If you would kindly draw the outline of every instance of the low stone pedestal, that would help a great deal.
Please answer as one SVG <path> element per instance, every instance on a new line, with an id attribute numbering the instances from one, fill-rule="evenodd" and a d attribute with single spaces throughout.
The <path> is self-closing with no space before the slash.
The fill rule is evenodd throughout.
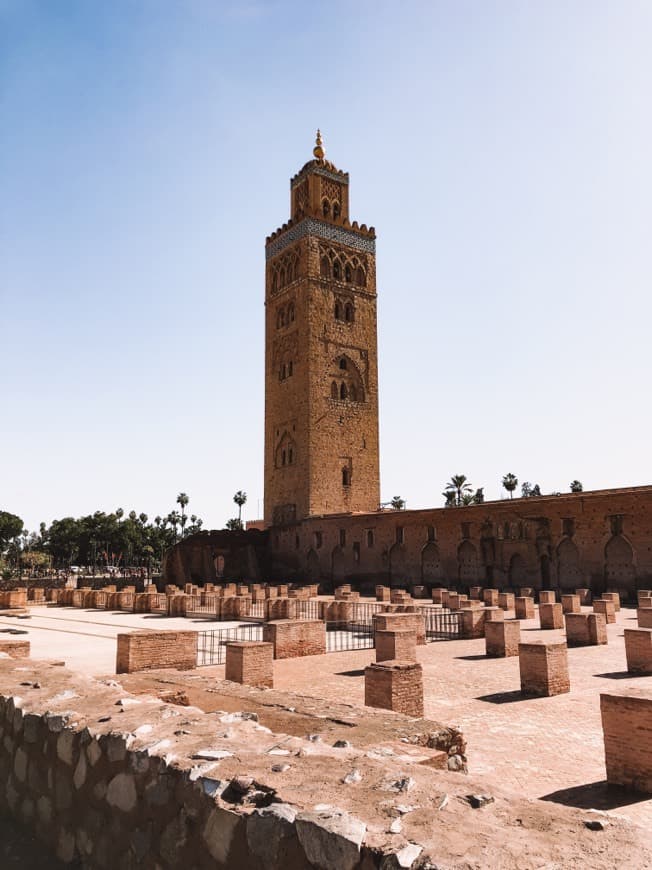
<path id="1" fill-rule="evenodd" d="M 231 681 L 256 687 L 273 688 L 273 644 L 266 642 L 227 642 L 226 649 L 225 679 Z"/>
<path id="2" fill-rule="evenodd" d="M 453 592 L 449 592 L 448 597 L 448 602 L 447 606 L 452 610 L 458 610 L 460 603 L 460 597 L 459 593 Z"/>
<path id="3" fill-rule="evenodd" d="M 375 593 L 376 601 L 381 602 L 390 602 L 390 588 L 385 586 L 375 586 Z"/>
<path id="4" fill-rule="evenodd" d="M 519 596 L 515 598 L 515 615 L 517 619 L 533 619 L 535 616 L 534 600 L 532 597 L 524 596 Z"/>
<path id="5" fill-rule="evenodd" d="M 498 600 L 499 596 L 498 590 L 494 589 L 484 589 L 482 598 L 485 605 L 493 607 L 498 606 L 499 602 Z"/>
<path id="6" fill-rule="evenodd" d="M 485 623 L 491 621 L 504 621 L 505 615 L 505 611 L 500 608 L 496 606 L 490 606 L 484 608 L 485 619 Z"/>
<path id="7" fill-rule="evenodd" d="M 373 617 L 373 621 L 374 631 L 393 630 L 401 628 L 407 628 L 415 632 L 416 636 L 417 645 L 425 645 L 425 617 L 420 613 L 376 613 Z"/>
<path id="8" fill-rule="evenodd" d="M 554 641 L 548 642 L 535 642 L 523 643 L 519 644 L 519 662 L 521 686 L 521 691 L 525 694 L 544 697 L 570 692 L 570 686 L 567 647 L 566 643 Z"/>
<path id="9" fill-rule="evenodd" d="M 615 592 L 606 592 L 601 596 L 603 600 L 612 601 L 614 605 L 615 612 L 620 611 L 621 607 L 620 597 L 619 593 Z"/>
<path id="10" fill-rule="evenodd" d="M 652 607 L 644 607 L 640 606 L 637 610 L 637 619 L 639 628 L 652 628 Z"/>
<path id="11" fill-rule="evenodd" d="M 443 594 L 445 590 L 440 587 L 431 589 L 431 597 L 433 604 L 443 604 Z"/>
<path id="12" fill-rule="evenodd" d="M 579 588 L 574 591 L 579 597 L 581 606 L 589 606 L 592 602 L 592 594 L 590 588 Z"/>
<path id="13" fill-rule="evenodd" d="M 416 717 L 423 716 L 423 684 L 422 667 L 419 663 L 390 660 L 369 665 L 365 669 L 365 706 L 386 709 Z"/>
<path id="14" fill-rule="evenodd" d="M 551 590 L 540 590 L 539 593 L 539 604 L 554 604 L 556 601 L 556 595 L 555 591 Z"/>
<path id="15" fill-rule="evenodd" d="M 639 595 L 638 600 L 638 608 L 652 608 L 652 596 L 648 597 Z"/>
<path id="16" fill-rule="evenodd" d="M 534 589 L 531 587 L 520 587 L 519 590 L 518 597 L 533 597 L 534 593 Z"/>
<path id="17" fill-rule="evenodd" d="M 380 662 L 392 660 L 398 660 L 412 662 L 416 661 L 416 648 L 417 644 L 416 633 L 412 628 L 407 627 L 388 630 L 376 630 L 375 635 L 376 662 Z"/>
<path id="18" fill-rule="evenodd" d="M 580 597 L 576 594 L 563 594 L 561 597 L 561 601 L 562 609 L 564 614 L 571 613 L 581 613 Z"/>
<path id="19" fill-rule="evenodd" d="M 643 690 L 625 689 L 620 692 L 601 693 L 600 700 L 605 756 L 607 781 L 611 785 L 622 786 L 646 794 L 652 794 L 652 692 Z"/>
<path id="20" fill-rule="evenodd" d="M 543 603 L 539 607 L 540 625 L 541 629 L 549 630 L 556 629 L 560 629 L 564 627 L 564 617 L 561 603 L 547 604 Z"/>
<path id="21" fill-rule="evenodd" d="M 483 607 L 479 606 L 465 607 L 460 611 L 459 619 L 460 621 L 460 637 L 464 639 L 475 639 L 484 637 L 485 631 L 485 611 Z"/>
<path id="22" fill-rule="evenodd" d="M 117 635 L 116 673 L 131 673 L 139 671 L 162 668 L 193 669 L 197 666 L 198 632 L 194 631 L 163 631 L 159 632 L 144 630 Z"/>
<path id="23" fill-rule="evenodd" d="M 298 605 L 296 599 L 289 598 L 280 598 L 276 598 L 266 599 L 264 605 L 265 621 L 276 620 L 296 619 Z"/>
<path id="24" fill-rule="evenodd" d="M 505 610 L 515 610 L 515 597 L 513 593 L 504 593 L 500 592 L 498 596 L 498 606 Z"/>
<path id="25" fill-rule="evenodd" d="M 273 599 L 278 597 L 278 588 L 274 586 L 268 586 L 264 588 L 265 599 Z"/>
<path id="26" fill-rule="evenodd" d="M 624 634 L 627 668 L 628 672 L 637 675 L 652 675 L 652 628 L 641 628 L 637 629 L 625 629 Z"/>
<path id="27" fill-rule="evenodd" d="M 503 621 L 495 621 L 485 622 L 485 637 L 486 655 L 489 657 L 507 657 L 519 655 L 520 631 L 520 621 L 516 620 L 505 620 Z"/>
<path id="28" fill-rule="evenodd" d="M 637 592 L 637 600 L 638 606 L 652 606 L 650 605 L 645 605 L 641 603 L 641 599 L 652 599 L 652 590 L 646 589 L 639 589 Z"/>
<path id="29" fill-rule="evenodd" d="M 616 622 L 614 602 L 601 599 L 597 599 L 593 601 L 593 611 L 596 613 L 600 613 L 605 616 L 607 624 L 612 624 Z"/>
<path id="30" fill-rule="evenodd" d="M 326 654 L 326 624 L 320 620 L 282 620 L 266 622 L 263 626 L 263 640 L 274 645 L 274 658 L 278 659 Z"/>
<path id="31" fill-rule="evenodd" d="M 469 588 L 469 594 L 470 600 L 474 601 L 478 601 L 482 600 L 483 587 L 478 586 L 474 586 Z"/>
<path id="32" fill-rule="evenodd" d="M 607 644 L 608 642 L 605 617 L 601 614 L 591 613 L 566 613 L 565 618 L 567 645 L 570 647 Z"/>

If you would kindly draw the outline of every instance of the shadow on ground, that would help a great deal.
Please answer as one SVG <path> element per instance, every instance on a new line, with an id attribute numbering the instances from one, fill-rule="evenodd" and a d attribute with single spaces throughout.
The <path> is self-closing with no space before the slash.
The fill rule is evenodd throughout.
<path id="1" fill-rule="evenodd" d="M 483 701 L 490 703 L 497 704 L 510 703 L 527 700 L 531 700 L 533 696 L 525 695 L 519 690 L 515 690 L 513 691 L 497 693 L 477 697 L 476 700 Z"/>
<path id="2" fill-rule="evenodd" d="M 606 780 L 559 790 L 543 796 L 539 799 L 582 809 L 593 809 L 610 810 L 642 802 L 649 799 L 649 797 L 625 788 L 608 784 Z"/>

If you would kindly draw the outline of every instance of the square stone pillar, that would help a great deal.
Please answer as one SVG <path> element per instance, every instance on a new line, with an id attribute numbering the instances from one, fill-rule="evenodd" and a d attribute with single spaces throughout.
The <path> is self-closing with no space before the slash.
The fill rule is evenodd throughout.
<path id="1" fill-rule="evenodd" d="M 546 604 L 539 604 L 540 625 L 541 629 L 560 629 L 564 628 L 564 619 L 562 606 L 560 603 Z"/>
<path id="2" fill-rule="evenodd" d="M 499 598 L 499 594 L 498 590 L 494 589 L 483 589 L 483 601 L 486 606 L 496 607 L 499 603 L 498 598 Z"/>
<path id="3" fill-rule="evenodd" d="M 516 620 L 505 620 L 503 621 L 495 621 L 485 622 L 485 637 L 486 655 L 490 657 L 509 657 L 519 655 L 520 631 L 520 621 Z"/>
<path id="4" fill-rule="evenodd" d="M 527 596 L 519 596 L 515 598 L 515 615 L 517 619 L 534 619 L 535 617 L 534 598 Z"/>
<path id="5" fill-rule="evenodd" d="M 266 642 L 227 642 L 226 649 L 225 679 L 231 681 L 252 686 L 273 688 L 273 644 Z"/>
<path id="6" fill-rule="evenodd" d="M 422 667 L 419 663 L 390 660 L 369 665 L 365 669 L 365 706 L 391 710 L 408 716 L 417 717 L 423 716 L 423 684 Z"/>
<path id="7" fill-rule="evenodd" d="M 652 628 L 641 628 L 637 629 L 625 629 L 624 634 L 625 646 L 628 672 L 637 675 L 652 675 Z"/>
<path id="8" fill-rule="evenodd" d="M 278 659 L 326 654 L 326 624 L 320 620 L 280 620 L 263 623 L 263 641 L 272 643 L 274 648 L 274 658 Z"/>
<path id="9" fill-rule="evenodd" d="M 652 596 L 643 596 L 639 594 L 638 599 L 638 608 L 652 608 Z"/>
<path id="10" fill-rule="evenodd" d="M 460 602 L 460 597 L 459 593 L 455 592 L 448 592 L 448 608 L 452 610 L 458 610 Z"/>
<path id="11" fill-rule="evenodd" d="M 605 616 L 607 624 L 612 624 L 616 622 L 615 607 L 613 602 L 602 599 L 597 599 L 593 601 L 593 611 L 596 613 L 600 613 Z"/>
<path id="12" fill-rule="evenodd" d="M 519 587 L 519 597 L 533 597 L 534 593 L 533 587 Z"/>
<path id="13" fill-rule="evenodd" d="M 637 592 L 637 598 L 638 606 L 652 606 L 648 604 L 642 604 L 640 599 L 645 599 L 652 598 L 652 590 L 646 589 L 639 589 Z"/>
<path id="14" fill-rule="evenodd" d="M 565 613 L 565 620 L 567 645 L 571 647 L 606 644 L 608 642 L 605 617 L 601 614 L 587 613 Z"/>
<path id="15" fill-rule="evenodd" d="M 545 697 L 570 692 L 567 646 L 563 641 L 541 641 L 536 642 L 523 643 L 519 644 L 519 662 L 521 685 L 521 691 L 525 694 Z"/>
<path id="16" fill-rule="evenodd" d="M 554 604 L 556 601 L 556 595 L 555 591 L 551 590 L 540 590 L 539 593 L 539 604 Z"/>
<path id="17" fill-rule="evenodd" d="M 288 598 L 265 599 L 265 621 L 284 619 L 296 619 L 298 605 L 296 599 L 292 599 Z"/>
<path id="18" fill-rule="evenodd" d="M 638 624 L 639 628 L 652 628 L 652 607 L 643 607 L 639 606 L 637 610 L 637 614 Z"/>
<path id="19" fill-rule="evenodd" d="M 621 607 L 620 597 L 619 593 L 615 592 L 605 592 L 602 596 L 602 600 L 613 601 L 615 613 L 616 612 L 620 611 Z"/>
<path id="20" fill-rule="evenodd" d="M 464 639 L 475 639 L 484 637 L 485 633 L 485 611 L 483 607 L 479 606 L 465 607 L 461 609 L 459 617 L 460 633 L 460 637 Z"/>
<path id="21" fill-rule="evenodd" d="M 483 588 L 479 586 L 472 586 L 469 590 L 469 594 L 470 600 L 477 601 L 483 600 L 482 599 Z"/>
<path id="22" fill-rule="evenodd" d="M 416 632 L 412 629 L 408 627 L 389 630 L 379 630 L 375 632 L 375 639 L 376 661 L 380 662 L 392 660 L 398 660 L 412 662 L 416 661 Z"/>
<path id="23" fill-rule="evenodd" d="M 589 606 L 592 602 L 592 594 L 590 588 L 579 588 L 575 590 L 575 594 L 579 595 L 581 606 Z"/>
<path id="24" fill-rule="evenodd" d="M 277 587 L 273 586 L 267 586 L 264 591 L 266 599 L 270 599 L 278 597 L 278 591 Z"/>
<path id="25" fill-rule="evenodd" d="M 420 613 L 378 613 L 373 615 L 373 621 L 374 631 L 385 630 L 392 630 L 400 628 L 408 628 L 416 633 L 417 645 L 425 645 L 425 617 Z"/>
<path id="26" fill-rule="evenodd" d="M 443 594 L 445 590 L 441 587 L 431 589 L 431 596 L 433 604 L 443 604 Z"/>
<path id="27" fill-rule="evenodd" d="M 490 606 L 484 608 L 485 618 L 485 623 L 492 621 L 504 621 L 505 616 L 505 612 L 500 608 L 496 606 Z"/>
<path id="28" fill-rule="evenodd" d="M 375 588 L 375 593 L 376 601 L 383 602 L 390 602 L 390 588 L 382 585 L 377 585 Z"/>
<path id="29" fill-rule="evenodd" d="M 609 784 L 621 786 L 646 794 L 652 794 L 652 692 L 634 689 L 625 689 L 621 692 L 601 693 L 600 702 L 605 754 L 607 780 Z"/>
<path id="30" fill-rule="evenodd" d="M 564 614 L 571 613 L 581 613 L 580 597 L 576 594 L 562 594 L 561 599 L 562 609 Z"/>
<path id="31" fill-rule="evenodd" d="M 504 593 L 500 592 L 498 596 L 498 606 L 505 610 L 515 610 L 515 597 L 513 593 Z"/>

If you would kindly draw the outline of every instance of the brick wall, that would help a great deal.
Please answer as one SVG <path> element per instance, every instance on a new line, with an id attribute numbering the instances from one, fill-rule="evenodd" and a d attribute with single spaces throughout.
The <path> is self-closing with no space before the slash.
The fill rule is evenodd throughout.
<path id="1" fill-rule="evenodd" d="M 297 618 L 297 600 L 288 598 L 281 598 L 267 599 L 265 602 L 265 621 L 273 620 L 292 619 Z"/>
<path id="2" fill-rule="evenodd" d="M 647 794 L 652 794 L 652 692 L 643 690 L 627 689 L 622 692 L 602 693 L 600 699 L 607 779 L 608 784 L 622 786 Z"/>
<path id="3" fill-rule="evenodd" d="M 226 644 L 226 654 L 225 679 L 250 686 L 273 688 L 273 665 L 274 651 L 272 643 L 262 642 L 231 642 Z"/>
<path id="4" fill-rule="evenodd" d="M 613 602 L 615 611 L 618 612 L 621 608 L 620 596 L 617 592 L 610 591 L 602 593 L 602 599 Z"/>
<path id="5" fill-rule="evenodd" d="M 485 622 L 485 639 L 486 655 L 492 657 L 505 657 L 516 656 L 519 654 L 520 632 L 520 621 L 516 620 L 493 621 Z"/>
<path id="6" fill-rule="evenodd" d="M 624 634 L 627 668 L 628 672 L 639 675 L 652 675 L 652 628 L 641 628 L 637 629 L 625 629 Z"/>
<path id="7" fill-rule="evenodd" d="M 268 622 L 263 625 L 263 641 L 273 644 L 275 659 L 280 659 L 323 654 L 326 652 L 326 624 L 320 620 L 281 620 Z"/>
<path id="8" fill-rule="evenodd" d="M 592 600 L 592 594 L 591 589 L 584 587 L 575 590 L 575 592 L 579 597 L 581 606 L 587 606 L 591 604 Z"/>
<path id="9" fill-rule="evenodd" d="M 570 692 L 567 646 L 565 642 L 540 642 L 520 643 L 519 648 L 519 663 L 521 686 L 521 691 L 525 694 L 540 696 L 550 696 Z"/>
<path id="10" fill-rule="evenodd" d="M 465 608 L 460 611 L 460 637 L 467 639 L 475 639 L 485 637 L 485 612 L 483 607 L 472 607 L 470 608 Z"/>
<path id="11" fill-rule="evenodd" d="M 117 635 L 116 673 L 128 673 L 159 668 L 176 668 L 182 670 L 195 668 L 197 664 L 198 633 L 194 631 L 139 631 Z"/>
<path id="12" fill-rule="evenodd" d="M 498 600 L 498 606 L 505 610 L 514 610 L 515 606 L 515 597 L 513 593 L 499 593 Z"/>
<path id="13" fill-rule="evenodd" d="M 639 607 L 637 610 L 637 614 L 638 626 L 641 628 L 652 628 L 652 607 Z"/>
<path id="14" fill-rule="evenodd" d="M 380 662 L 392 660 L 416 661 L 416 632 L 412 629 L 407 627 L 388 630 L 376 630 L 375 635 L 376 662 Z"/>
<path id="15" fill-rule="evenodd" d="M 555 603 L 556 599 L 556 592 L 547 590 L 543 590 L 539 592 L 539 604 L 551 604 Z"/>
<path id="16" fill-rule="evenodd" d="M 498 599 L 499 595 L 499 591 L 495 589 L 483 589 L 483 601 L 485 605 L 490 606 L 498 606 L 499 603 Z"/>
<path id="17" fill-rule="evenodd" d="M 412 716 L 418 717 L 423 716 L 423 685 L 422 666 L 417 663 L 394 661 L 385 661 L 369 665 L 365 669 L 365 705 L 373 707 L 386 709 Z"/>

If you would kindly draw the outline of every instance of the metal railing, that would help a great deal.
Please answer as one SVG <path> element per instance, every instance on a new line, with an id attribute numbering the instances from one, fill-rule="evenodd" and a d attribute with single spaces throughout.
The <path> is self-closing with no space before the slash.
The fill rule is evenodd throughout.
<path id="1" fill-rule="evenodd" d="M 334 652 L 364 649 L 373 649 L 375 645 L 373 623 L 350 623 L 346 624 L 334 623 L 327 623 L 326 640 L 326 646 L 327 652 Z"/>
<path id="2" fill-rule="evenodd" d="M 425 616 L 425 628 L 426 642 L 431 642 L 441 640 L 452 640 L 460 638 L 460 615 L 458 611 L 453 611 L 430 607 L 423 607 L 418 611 Z"/>
<path id="3" fill-rule="evenodd" d="M 198 666 L 204 666 L 224 664 L 226 652 L 226 643 L 234 641 L 263 641 L 263 627 L 259 624 L 251 624 L 228 629 L 210 630 L 198 632 L 198 649 L 197 662 Z"/>

